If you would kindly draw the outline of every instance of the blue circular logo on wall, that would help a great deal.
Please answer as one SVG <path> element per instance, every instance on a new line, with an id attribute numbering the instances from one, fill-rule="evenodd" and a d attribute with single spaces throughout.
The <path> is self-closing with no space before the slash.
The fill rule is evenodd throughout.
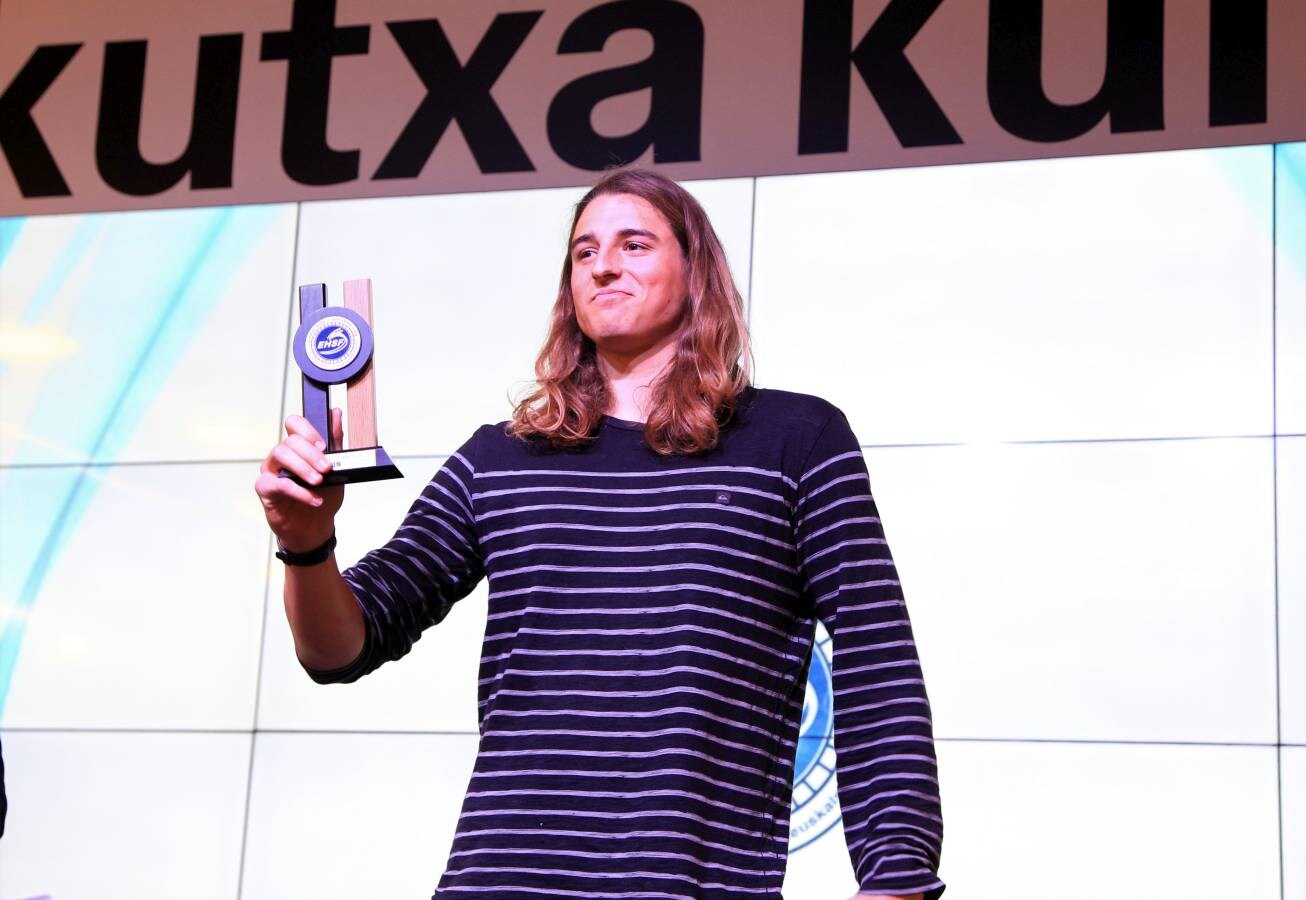
<path id="1" fill-rule="evenodd" d="M 831 673 L 832 641 L 823 624 L 818 621 L 805 695 L 798 747 L 796 752 L 790 822 L 790 853 L 799 850 L 817 840 L 841 820 L 835 776 L 835 752 L 833 742 L 833 693 Z"/>

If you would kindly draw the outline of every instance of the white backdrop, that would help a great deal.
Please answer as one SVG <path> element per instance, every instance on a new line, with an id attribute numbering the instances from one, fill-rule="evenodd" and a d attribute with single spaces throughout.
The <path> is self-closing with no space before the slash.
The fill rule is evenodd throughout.
<path id="1" fill-rule="evenodd" d="M 1306 898 L 1306 144 L 690 183 L 716 223 L 747 301 L 760 385 L 821 394 L 845 409 L 862 443 L 911 609 L 935 713 L 947 832 L 942 873 L 952 898 Z M 505 419 L 543 336 L 576 189 L 562 189 L 0 220 L 0 725 L 12 808 L 0 851 L 0 898 L 48 895 L 56 900 L 428 897 L 439 876 L 476 746 L 475 673 L 486 598 L 481 588 L 402 660 L 351 686 L 317 687 L 298 669 L 280 604 L 280 575 L 252 488 L 257 462 L 297 403 L 297 371 L 287 361 L 294 284 L 370 276 L 375 286 L 380 436 L 408 478 L 351 489 L 339 522 L 342 564 L 386 539 L 422 483 L 480 422 Z M 786 898 L 845 898 L 855 887 L 838 828 L 792 854 Z"/>

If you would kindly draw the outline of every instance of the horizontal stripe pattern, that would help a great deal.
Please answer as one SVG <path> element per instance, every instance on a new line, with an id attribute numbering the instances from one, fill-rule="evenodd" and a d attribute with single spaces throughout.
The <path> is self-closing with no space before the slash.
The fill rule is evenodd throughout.
<path id="1" fill-rule="evenodd" d="M 501 426 L 484 426 L 440 469 L 413 505 L 393 539 L 344 573 L 364 612 L 368 635 L 360 659 L 336 672 L 309 672 L 319 681 L 351 681 L 409 651 L 424 629 L 439 622 L 483 577 L 489 580 L 489 610 L 478 684 L 481 743 L 447 867 L 434 896 L 778 899 L 784 873 L 793 764 L 815 617 L 823 618 L 834 640 L 835 726 L 840 793 L 853 862 L 864 891 L 938 893 L 939 807 L 927 702 L 907 616 L 857 445 L 841 413 L 814 397 L 750 389 L 718 449 L 698 457 L 657 457 L 636 429 L 608 419 L 593 445 L 561 452 L 506 436 Z"/>
<path id="2" fill-rule="evenodd" d="M 796 539 L 802 561 L 804 587 L 833 641 L 834 730 L 840 803 L 845 834 L 861 889 L 867 893 L 900 894 L 942 892 L 936 875 L 942 839 L 942 823 L 930 711 L 907 610 L 871 490 L 864 459 L 842 414 L 833 415 L 813 447 L 810 466 L 799 478 Z"/>

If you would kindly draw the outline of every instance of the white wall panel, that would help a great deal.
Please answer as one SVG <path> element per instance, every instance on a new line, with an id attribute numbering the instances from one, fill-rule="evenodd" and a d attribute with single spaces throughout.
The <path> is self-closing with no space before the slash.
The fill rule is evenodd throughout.
<path id="1" fill-rule="evenodd" d="M 858 888 L 841 825 L 837 824 L 814 841 L 790 852 L 783 889 L 784 896 L 793 900 L 808 898 L 830 898 L 834 900 L 843 900 L 857 892 Z"/>
<path id="2" fill-rule="evenodd" d="M 79 381 L 72 365 L 86 341 L 75 323 L 75 309 L 87 292 L 104 217 L 81 215 L 25 218 L 0 271 L 0 333 L 4 338 L 4 375 L 0 382 L 0 459 L 7 464 L 18 462 L 56 463 L 86 460 L 86 440 L 94 426 L 85 422 L 65 423 L 65 428 L 52 428 L 50 420 L 32 421 L 48 398 L 59 398 L 64 386 Z M 62 396 L 59 412 L 63 417 L 85 418 L 85 406 L 72 411 L 74 397 Z M 115 340 L 113 349 L 125 355 L 128 350 Z M 100 331 L 93 327 L 84 330 L 97 337 Z M 102 307 L 92 312 L 107 313 L 109 309 Z M 63 384 L 46 386 L 52 380 Z"/>
<path id="3" fill-rule="evenodd" d="M 1278 561 L 1280 702 L 1283 742 L 1306 744 L 1306 436 L 1278 439 Z"/>
<path id="4" fill-rule="evenodd" d="M 81 259 L 85 257 L 75 249 L 87 245 L 90 234 L 84 229 L 89 216 L 81 214 L 32 217 L 19 220 L 22 224 L 11 249 L 12 261 L 6 256 L 6 264 L 0 267 L 0 320 L 12 328 L 21 319 L 31 301 L 49 291 L 58 290 L 56 285 L 46 285 L 49 272 L 60 267 L 60 258 Z"/>
<path id="5" fill-rule="evenodd" d="M 408 898 L 429 897 L 443 871 L 475 753 L 476 736 L 258 734 L 254 759 L 246 858 L 241 895 L 244 900 Z"/>
<path id="6" fill-rule="evenodd" d="M 35 727 L 250 728 L 252 724 L 269 540 L 253 487 L 255 468 L 252 464 L 98 467 L 85 470 L 84 479 L 64 468 L 3 470 L 6 505 L 0 516 L 6 585 L 36 585 L 28 608 L 7 607 L 11 629 L 25 624 L 5 710 L 5 725 Z M 36 509 L 66 509 L 63 525 L 35 515 Z M 26 508 L 31 518 L 31 532 L 21 514 Z"/>
<path id="7" fill-rule="evenodd" d="M 940 737 L 970 737 L 1211 741 L 1273 741 L 1275 735 L 1271 440 L 1262 439 L 875 449 L 867 463 L 917 632 Z"/>
<path id="8" fill-rule="evenodd" d="M 1270 429 L 1271 331 L 1270 149 L 1261 147 L 759 179 L 757 197 L 752 324 L 763 385 L 822 394 L 845 409 L 863 442 L 879 443 L 1268 433 Z"/>
<path id="9" fill-rule="evenodd" d="M 1280 748 L 1283 824 L 1284 900 L 1306 900 L 1306 746 Z"/>
<path id="10" fill-rule="evenodd" d="M 6 257 L 0 285 L 0 334 L 7 349 L 0 350 L 0 460 L 7 462 L 214 460 L 261 456 L 275 432 L 287 342 L 284 297 L 290 277 L 296 212 L 292 205 L 104 214 L 25 221 L 13 252 Z"/>
<path id="11" fill-rule="evenodd" d="M 3 740 L 10 811 L 0 851 L 0 896 L 15 898 L 37 895 L 67 900 L 231 900 L 237 895 L 251 734 L 51 733 L 6 731 Z"/>
<path id="12" fill-rule="evenodd" d="M 1280 144 L 1276 149 L 1276 229 L 1275 234 L 1276 256 L 1276 296 L 1277 380 L 1278 433 L 1306 434 L 1306 143 Z"/>
<path id="13" fill-rule="evenodd" d="M 1063 900 L 1150 900 L 1157 897 L 1181 897 L 1187 900 L 1279 900 L 1279 870 L 1275 748 L 942 742 L 939 747 L 943 810 L 947 821 L 941 877 L 949 883 L 948 900 L 1045 900 L 1051 896 Z"/>
<path id="14" fill-rule="evenodd" d="M 702 204 L 726 251 L 729 264 L 739 289 L 747 301 L 751 286 L 753 204 L 755 179 L 743 178 L 685 182 L 683 186 Z"/>
<path id="15" fill-rule="evenodd" d="M 370 277 L 373 281 L 376 328 L 377 394 L 380 441 L 391 454 L 451 453 L 481 424 L 509 418 L 513 398 L 533 379 L 534 360 L 543 342 L 565 252 L 572 207 L 584 191 L 563 189 L 485 194 L 308 203 L 302 209 L 295 283 L 325 282 L 329 301 L 340 296 L 344 279 Z M 752 196 L 750 179 L 690 183 L 717 224 L 736 272 L 747 274 Z M 297 370 L 292 364 L 287 409 L 296 413 L 301 407 Z"/>
<path id="16" fill-rule="evenodd" d="M 198 332 L 185 346 L 173 368 L 157 377 L 158 389 L 117 458 L 130 460 L 262 458 L 281 435 L 279 414 L 283 365 L 288 346 L 289 317 L 283 299 L 291 279 L 297 209 L 292 205 L 266 208 L 263 221 L 231 227 L 262 227 L 239 265 L 223 273 L 229 280 Z"/>
<path id="17" fill-rule="evenodd" d="M 260 728 L 284 729 L 456 731 L 475 734 L 477 730 L 476 704 L 479 657 L 485 627 L 486 588 L 483 584 L 457 604 L 443 622 L 425 632 L 407 657 L 384 665 L 354 684 L 322 686 L 312 682 L 297 661 L 282 601 L 283 567 L 275 561 L 270 586 L 258 722 Z M 347 487 L 346 501 L 337 519 L 337 559 L 342 568 L 391 537 L 408 508 L 443 462 L 442 457 L 400 459 L 406 478 Z"/>

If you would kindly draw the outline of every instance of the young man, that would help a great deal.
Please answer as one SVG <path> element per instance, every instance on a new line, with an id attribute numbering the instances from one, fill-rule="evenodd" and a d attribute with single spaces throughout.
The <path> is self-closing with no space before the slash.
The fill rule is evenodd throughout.
<path id="1" fill-rule="evenodd" d="M 505 424 L 481 427 L 429 482 L 392 540 L 341 575 L 331 554 L 341 488 L 306 489 L 276 474 L 283 468 L 316 485 L 326 469 L 322 438 L 300 416 L 287 419 L 288 437 L 267 455 L 256 488 L 288 562 L 284 599 L 299 658 L 315 681 L 351 681 L 400 656 L 483 577 L 489 577 L 489 611 L 480 675 L 480 747 L 448 864 L 434 896 L 524 900 L 537 897 L 778 898 L 785 868 L 792 772 L 815 619 L 822 619 L 834 640 L 835 732 L 842 813 L 861 898 L 933 898 L 944 889 L 936 874 L 942 830 L 929 708 L 906 610 L 857 444 L 842 413 L 819 398 L 749 387 L 742 302 L 713 229 L 699 204 L 675 183 L 651 172 L 624 169 L 604 177 L 578 204 L 549 335 L 537 362 L 538 388 Z"/>

